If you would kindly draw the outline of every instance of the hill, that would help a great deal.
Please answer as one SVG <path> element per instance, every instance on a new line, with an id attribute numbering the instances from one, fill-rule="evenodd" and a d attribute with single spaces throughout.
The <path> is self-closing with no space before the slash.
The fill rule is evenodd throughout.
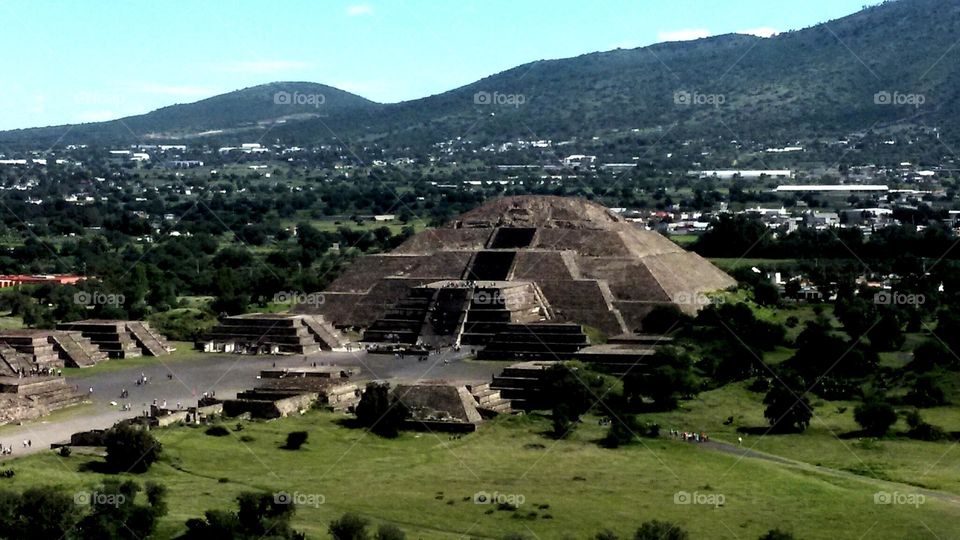
<path id="1" fill-rule="evenodd" d="M 326 85 L 308 82 L 275 82 L 230 92 L 192 103 L 172 105 L 141 115 L 110 121 L 84 124 L 72 126 L 68 134 L 69 140 L 86 143 L 130 143 L 218 136 L 247 140 L 250 131 L 261 132 L 271 126 L 317 118 L 340 112 L 350 114 L 360 111 L 377 109 L 379 105 L 362 97 Z M 66 126 L 57 126 L 0 132 L 0 144 L 24 141 L 53 143 L 65 132 Z"/>
<path id="2" fill-rule="evenodd" d="M 130 140 L 129 128 L 139 137 L 152 138 L 217 129 L 265 130 L 267 123 L 288 120 L 272 128 L 271 136 L 292 144 L 348 139 L 415 146 L 460 137 L 482 142 L 517 138 L 558 140 L 616 129 L 682 137 L 687 135 L 794 140 L 807 135 L 841 137 L 851 132 L 902 125 L 949 128 L 960 115 L 960 101 L 956 100 L 960 79 L 960 48 L 955 47 L 960 27 L 960 0 L 898 0 L 870 7 L 848 17 L 768 38 L 740 35 L 724 35 L 687 42 L 663 43 L 643 48 L 593 53 L 573 58 L 532 62 L 441 94 L 396 104 L 380 105 L 323 85 L 302 86 L 301 92 L 321 92 L 327 96 L 323 117 L 313 116 L 316 107 L 279 107 L 264 99 L 274 89 L 310 83 L 275 83 L 219 96 L 193 104 L 168 107 L 142 116 L 73 128 L 71 139 Z M 62 135 L 63 130 L 23 130 L 0 133 L 0 144 Z"/>

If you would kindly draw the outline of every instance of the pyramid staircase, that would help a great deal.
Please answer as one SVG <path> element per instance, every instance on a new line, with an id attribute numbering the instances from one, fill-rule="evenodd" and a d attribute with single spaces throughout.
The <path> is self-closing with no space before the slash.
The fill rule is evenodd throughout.
<path id="1" fill-rule="evenodd" d="M 407 295 L 382 317 L 378 319 L 368 328 L 364 332 L 362 342 L 397 342 L 407 344 L 415 344 L 426 320 L 435 295 L 435 290 L 423 287 L 417 287 L 409 290 Z"/>
<path id="2" fill-rule="evenodd" d="M 557 363 L 552 361 L 531 361 L 512 365 L 503 369 L 500 374 L 494 376 L 488 386 L 490 391 L 496 391 L 501 399 L 509 402 L 511 410 L 531 410 L 547 408 L 551 405 L 546 402 L 544 395 L 547 384 L 546 370 Z M 476 388 L 483 388 L 482 384 Z"/>
<path id="3" fill-rule="evenodd" d="M 490 417 L 499 414 L 510 414 L 513 410 L 510 401 L 503 398 L 498 390 L 492 389 L 490 383 L 482 383 L 484 384 L 470 386 L 469 389 L 471 394 L 477 402 L 477 410 L 485 417 Z"/>
<path id="4" fill-rule="evenodd" d="M 143 353 L 141 348 L 137 341 L 131 334 L 127 328 L 127 321 L 109 320 L 85 320 L 68 323 L 57 324 L 57 330 L 78 332 L 95 345 L 110 358 L 118 359 L 140 357 Z"/>
<path id="5" fill-rule="evenodd" d="M 165 339 L 154 331 L 146 322 L 138 321 L 128 321 L 126 324 L 126 329 L 140 347 L 143 353 L 152 356 L 162 356 L 170 353 L 171 347 L 166 343 Z"/>
<path id="6" fill-rule="evenodd" d="M 320 348 L 324 350 L 330 350 L 345 349 L 349 342 L 348 338 L 344 334 L 338 330 L 322 316 L 308 316 L 306 315 L 301 318 L 303 324 L 313 336 L 320 344 Z"/>
<path id="7" fill-rule="evenodd" d="M 29 372 L 35 365 L 31 360 L 29 356 L 18 351 L 5 343 L 0 343 L 0 375 L 15 377 Z"/>
<path id="8" fill-rule="evenodd" d="M 92 341 L 85 337 L 80 332 L 66 331 L 57 331 L 51 333 L 50 338 L 57 348 L 60 356 L 65 365 L 72 367 L 89 367 L 107 359 L 108 355 L 101 351 Z"/>

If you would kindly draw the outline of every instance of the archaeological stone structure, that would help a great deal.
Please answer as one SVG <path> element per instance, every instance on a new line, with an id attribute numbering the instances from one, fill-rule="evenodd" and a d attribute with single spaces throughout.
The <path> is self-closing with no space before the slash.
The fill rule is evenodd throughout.
<path id="1" fill-rule="evenodd" d="M 196 343 L 197 349 L 206 352 L 220 352 L 250 354 L 308 354 L 326 351 L 343 349 L 348 343 L 348 338 L 321 316 L 253 313 L 244 315 L 225 317 Z"/>
<path id="2" fill-rule="evenodd" d="M 38 418 L 58 409 L 82 403 L 87 398 L 86 394 L 67 384 L 63 377 L 47 376 L 17 377 L 0 376 L 0 425 Z"/>
<path id="3" fill-rule="evenodd" d="M 318 405 L 339 412 L 351 411 L 359 401 L 363 388 L 356 382 L 349 380 L 350 371 L 339 367 L 322 366 L 317 368 L 275 369 L 263 370 L 260 374 L 260 383 L 255 388 L 238 393 L 234 399 L 228 399 L 223 402 L 223 411 L 226 416 L 238 416 L 247 414 L 254 418 L 270 419 L 283 417 Z"/>
<path id="4" fill-rule="evenodd" d="M 691 315 L 703 306 L 704 294 L 732 287 L 736 281 L 697 254 L 686 251 L 658 233 L 643 229 L 599 205 L 582 199 L 547 196 L 522 196 L 497 199 L 465 214 L 442 227 L 417 234 L 390 253 L 365 256 L 353 264 L 323 292 L 324 303 L 296 308 L 300 313 L 320 315 L 337 326 L 363 330 L 363 341 L 480 348 L 479 358 L 528 360 L 576 358 L 576 353 L 590 344 L 585 335 L 590 327 L 608 336 L 642 334 L 644 317 L 656 306 L 672 305 Z"/>
<path id="5" fill-rule="evenodd" d="M 407 429 L 423 429 L 431 431 L 464 432 L 473 432 L 483 419 L 478 409 L 478 403 L 467 387 L 439 382 L 435 383 L 403 384 L 396 386 L 391 393 L 392 398 L 396 399 L 406 407 L 410 414 L 403 426 Z"/>
<path id="6" fill-rule="evenodd" d="M 65 332 L 78 333 L 110 358 L 118 359 L 145 356 L 163 356 L 169 354 L 172 349 L 164 337 L 151 328 L 148 323 L 141 321 L 111 320 L 100 320 L 90 319 L 86 320 L 58 324 L 57 329 Z"/>

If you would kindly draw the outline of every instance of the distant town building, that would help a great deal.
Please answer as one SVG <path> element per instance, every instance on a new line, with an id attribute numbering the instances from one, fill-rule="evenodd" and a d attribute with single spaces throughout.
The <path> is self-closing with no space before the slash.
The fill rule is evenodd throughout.
<path id="1" fill-rule="evenodd" d="M 701 171 L 689 171 L 687 176 L 695 176 L 701 178 L 708 178 L 729 179 L 738 178 L 749 179 L 772 178 L 793 178 L 794 174 L 791 170 L 703 170 Z"/>

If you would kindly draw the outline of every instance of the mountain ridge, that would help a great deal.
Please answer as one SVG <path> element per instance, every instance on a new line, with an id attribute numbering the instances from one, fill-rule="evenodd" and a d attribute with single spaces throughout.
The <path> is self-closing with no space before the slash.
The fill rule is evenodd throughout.
<path id="1" fill-rule="evenodd" d="M 867 8 L 842 18 L 767 38 L 743 34 L 726 34 L 689 41 L 659 43 L 645 47 L 588 53 L 569 58 L 529 62 L 445 92 L 403 102 L 383 104 L 319 83 L 272 82 L 187 104 L 168 106 L 140 116 L 71 127 L 71 138 L 106 142 L 139 139 L 156 140 L 199 137 L 200 130 L 223 130 L 206 136 L 235 140 L 269 129 L 271 137 L 296 145 L 344 139 L 398 145 L 427 145 L 464 136 L 483 143 L 521 138 L 558 140 L 612 130 L 672 131 L 678 136 L 694 134 L 735 138 L 796 138 L 815 135 L 839 136 L 854 131 L 903 124 L 949 128 L 960 116 L 960 51 L 954 36 L 960 34 L 960 0 L 895 0 Z M 272 104 L 269 90 L 321 94 L 326 101 L 319 107 Z M 67 126 L 0 132 L 0 145 L 59 136 Z"/>

